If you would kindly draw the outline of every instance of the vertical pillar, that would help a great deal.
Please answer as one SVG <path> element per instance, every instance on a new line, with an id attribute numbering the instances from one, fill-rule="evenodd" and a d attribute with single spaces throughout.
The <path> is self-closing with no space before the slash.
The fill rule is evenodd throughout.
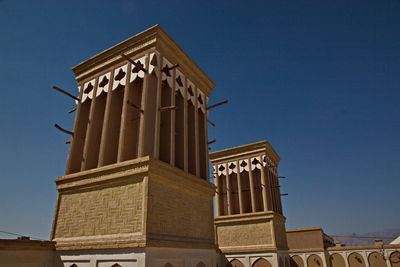
<path id="1" fill-rule="evenodd" d="M 156 108 L 155 113 L 155 126 L 154 131 L 155 129 L 154 142 L 154 150 L 153 154 L 155 159 L 159 159 L 159 155 L 160 143 L 159 145 L 160 137 L 160 128 L 161 116 L 160 112 L 161 102 L 161 92 L 162 74 L 161 70 L 163 65 L 163 58 L 161 54 L 160 55 L 160 62 L 157 67 L 159 73 L 157 81 L 156 98 L 156 106 L 152 108 Z"/>
<path id="2" fill-rule="evenodd" d="M 248 158 L 249 174 L 249 178 L 250 188 L 251 198 L 252 212 L 256 212 L 257 207 L 256 204 L 256 196 L 254 184 L 254 178 L 252 173 L 251 164 L 251 160 L 252 159 Z"/>
<path id="3" fill-rule="evenodd" d="M 273 167 L 274 171 L 273 174 L 276 181 L 277 187 L 276 186 L 277 192 L 277 200 L 279 213 L 282 215 L 282 206 L 280 190 L 279 180 L 277 179 L 279 179 L 277 173 L 277 167 L 275 166 Z"/>
<path id="4" fill-rule="evenodd" d="M 263 201 L 264 211 L 272 210 L 271 209 L 271 203 L 268 192 L 269 184 L 269 183 L 267 180 L 265 172 L 265 168 L 261 162 L 261 168 L 260 166 L 261 172 L 262 191 Z"/>
<path id="5" fill-rule="evenodd" d="M 171 118 L 170 137 L 170 164 L 171 166 L 175 166 L 175 131 L 176 133 L 175 126 L 176 122 L 175 121 L 175 115 L 176 111 L 174 108 L 170 113 Z M 176 69 L 173 69 L 172 78 L 172 85 L 171 102 L 171 106 L 175 106 L 176 107 Z M 182 111 L 177 111 L 180 112 Z"/>
<path id="6" fill-rule="evenodd" d="M 243 193 L 242 190 L 242 184 L 240 170 L 239 166 L 239 162 L 237 159 L 235 163 L 236 165 L 237 176 L 238 190 L 239 204 L 239 208 L 240 214 L 243 214 L 244 212 Z"/>
<path id="7" fill-rule="evenodd" d="M 123 100 L 121 116 L 121 120 L 119 138 L 118 147 L 117 162 L 119 162 L 123 161 L 123 155 L 124 151 L 125 139 L 126 134 L 125 133 L 127 125 L 127 118 L 128 100 L 132 90 L 130 83 L 131 67 L 132 63 L 129 63 L 127 69 L 126 83 L 125 84 Z"/>
<path id="8" fill-rule="evenodd" d="M 272 168 L 269 162 L 267 162 L 267 169 L 268 179 L 270 182 L 271 188 L 270 192 L 271 192 L 272 205 L 272 209 L 273 211 L 278 212 L 276 198 L 276 185 L 274 177 L 272 173 L 271 168 Z"/>
<path id="9" fill-rule="evenodd" d="M 225 174 L 226 179 L 226 183 L 227 189 L 226 187 L 227 199 L 227 215 L 231 215 L 232 213 L 232 203 L 231 186 L 231 182 L 229 178 L 229 176 L 228 163 L 225 163 L 225 167 L 226 175 Z"/>
<path id="10" fill-rule="evenodd" d="M 216 186 L 216 193 L 215 198 L 216 210 L 217 216 L 221 216 L 221 209 L 220 205 L 221 197 L 221 184 L 220 179 L 218 176 L 217 166 L 215 165 L 214 164 L 215 175 L 214 173 L 215 180 L 214 178 L 214 183 Z"/>
<path id="11" fill-rule="evenodd" d="M 187 173 L 189 171 L 188 162 L 188 100 L 187 79 L 185 76 L 184 87 L 184 169 Z"/>
<path id="12" fill-rule="evenodd" d="M 111 72 L 110 77 L 110 83 L 109 88 L 107 93 L 107 97 L 105 110 L 104 121 L 102 129 L 102 133 L 100 145 L 99 158 L 98 163 L 98 167 L 104 166 L 105 164 L 105 154 L 107 139 L 107 134 L 109 127 L 110 117 L 112 92 L 114 77 L 114 68 Z"/>
<path id="13" fill-rule="evenodd" d="M 196 87 L 194 88 L 195 102 L 194 104 L 195 108 L 195 114 L 194 112 L 195 118 L 195 152 L 196 172 L 196 176 L 200 177 L 200 163 L 199 156 L 200 158 L 199 152 L 200 154 L 199 145 L 199 129 L 198 110 L 198 106 L 199 102 L 197 98 L 198 94 L 197 90 L 199 89 Z M 228 168 L 227 171 L 227 179 L 228 177 Z"/>
<path id="14" fill-rule="evenodd" d="M 94 85 L 93 92 L 92 102 L 90 108 L 88 124 L 86 131 L 86 137 L 84 143 L 83 153 L 81 167 L 81 171 L 83 171 L 87 169 L 87 163 L 88 153 L 90 153 L 89 149 L 91 140 L 91 136 L 94 129 L 93 128 L 94 124 L 93 123 L 95 119 L 93 118 L 98 114 L 95 114 L 96 102 L 97 97 L 96 96 L 98 84 L 99 83 L 98 78 L 97 78 Z"/>
<path id="15" fill-rule="evenodd" d="M 209 165 L 208 140 L 208 112 L 206 108 L 205 111 L 204 127 L 205 131 L 205 155 L 202 156 L 206 157 L 206 180 L 209 181 L 210 179 L 209 175 L 210 171 L 209 169 Z M 207 106 L 207 97 L 205 97 L 205 106 Z"/>
<path id="16" fill-rule="evenodd" d="M 140 157 L 144 156 L 144 145 L 145 131 L 144 133 L 146 115 L 145 113 L 139 112 L 140 119 L 139 130 L 138 152 L 137 154 L 139 158 Z M 148 94 L 148 86 L 150 73 L 149 75 L 150 57 L 148 53 L 146 56 L 145 62 L 145 66 L 146 70 L 148 70 L 144 75 L 142 89 L 142 95 L 141 104 L 142 110 L 147 100 Z"/>
<path id="17" fill-rule="evenodd" d="M 79 91 L 78 98 L 81 100 L 77 101 L 76 102 L 77 108 L 75 117 L 73 131 L 76 134 L 73 136 L 72 136 L 70 145 L 69 150 L 67 163 L 66 170 L 66 174 L 68 174 L 72 172 L 73 164 L 73 158 L 75 147 L 75 135 L 76 135 L 78 127 L 81 110 L 81 101 L 83 94 L 84 87 L 83 89 L 84 84 L 82 83 L 80 84 L 78 84 L 78 88 L 82 88 Z"/>

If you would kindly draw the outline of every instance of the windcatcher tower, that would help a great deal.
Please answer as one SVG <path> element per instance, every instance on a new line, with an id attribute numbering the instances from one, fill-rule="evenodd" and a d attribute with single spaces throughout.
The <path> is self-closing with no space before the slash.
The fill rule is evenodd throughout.
<path id="1" fill-rule="evenodd" d="M 209 153 L 213 166 L 214 180 L 217 190 L 215 199 L 216 207 L 216 215 L 215 220 L 217 244 L 228 261 L 233 261 L 231 266 L 253 266 L 255 259 L 262 257 L 268 262 L 258 262 L 258 266 L 283 266 L 280 262 L 287 254 L 287 245 L 285 227 L 285 218 L 282 213 L 281 196 L 277 169 L 280 158 L 267 140 L 255 143 Z"/>
<path id="2" fill-rule="evenodd" d="M 79 88 L 79 98 L 65 176 L 56 179 L 58 197 L 53 226 L 52 235 L 64 266 L 195 266 L 200 263 L 213 267 L 215 259 L 212 200 L 215 189 L 208 181 L 207 118 L 206 104 L 214 84 L 168 35 L 159 26 L 155 26 L 87 60 L 73 68 Z"/>

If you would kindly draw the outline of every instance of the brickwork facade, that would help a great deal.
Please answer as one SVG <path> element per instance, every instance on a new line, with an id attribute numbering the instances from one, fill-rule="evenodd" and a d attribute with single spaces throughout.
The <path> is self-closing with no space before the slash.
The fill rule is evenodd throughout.
<path id="1" fill-rule="evenodd" d="M 143 192 L 144 190 L 143 179 L 131 184 L 120 185 L 93 190 L 62 194 L 60 196 L 60 204 L 58 212 L 58 222 L 55 231 L 56 237 L 75 237 L 84 236 L 107 235 L 125 233 L 139 233 L 142 231 L 143 219 Z"/>

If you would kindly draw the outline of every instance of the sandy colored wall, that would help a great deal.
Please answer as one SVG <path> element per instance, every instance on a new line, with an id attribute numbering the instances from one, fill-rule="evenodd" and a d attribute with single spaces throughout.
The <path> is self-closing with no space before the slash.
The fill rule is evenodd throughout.
<path id="1" fill-rule="evenodd" d="M 53 267 L 53 259 L 54 255 L 53 250 L 31 250 L 24 248 L 19 249 L 7 250 L 0 249 L 0 267 Z"/>
<path id="2" fill-rule="evenodd" d="M 322 234 L 321 230 L 311 230 L 309 231 L 298 231 L 294 232 L 288 231 L 286 236 L 287 238 L 287 242 L 289 249 L 293 250 L 294 249 L 322 249 L 324 248 L 323 243 Z"/>
<path id="3" fill-rule="evenodd" d="M 142 231 L 143 209 L 143 188 L 142 179 L 132 183 L 112 186 L 99 189 L 65 193 L 60 194 L 60 201 L 55 232 L 55 238 L 119 234 L 126 233 L 133 233 Z"/>
<path id="4" fill-rule="evenodd" d="M 194 247 L 210 248 L 214 246 L 214 238 L 212 202 L 213 187 L 208 184 L 206 189 L 202 188 L 207 183 L 196 177 L 179 177 L 166 173 L 165 175 L 151 174 L 149 177 L 148 188 L 147 243 L 151 246 L 164 246 L 168 244 L 177 247 L 185 247 L 189 248 Z M 204 185 L 200 185 L 195 182 L 199 182 Z"/>
<path id="5" fill-rule="evenodd" d="M 220 225 L 217 228 L 218 243 L 220 247 L 236 247 L 240 246 L 261 245 L 272 245 L 271 222 L 261 221 L 257 222 L 244 222 L 232 224 Z"/>

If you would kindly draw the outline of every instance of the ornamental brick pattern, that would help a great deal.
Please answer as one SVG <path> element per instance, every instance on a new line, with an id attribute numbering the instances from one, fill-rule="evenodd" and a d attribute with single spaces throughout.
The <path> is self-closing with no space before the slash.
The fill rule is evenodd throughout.
<path id="1" fill-rule="evenodd" d="M 103 235 L 126 233 L 133 233 L 142 231 L 143 209 L 143 182 L 138 182 L 132 184 L 120 185 L 112 187 L 80 192 L 64 194 L 60 194 L 60 204 L 56 229 L 56 237 L 71 237 Z"/>

